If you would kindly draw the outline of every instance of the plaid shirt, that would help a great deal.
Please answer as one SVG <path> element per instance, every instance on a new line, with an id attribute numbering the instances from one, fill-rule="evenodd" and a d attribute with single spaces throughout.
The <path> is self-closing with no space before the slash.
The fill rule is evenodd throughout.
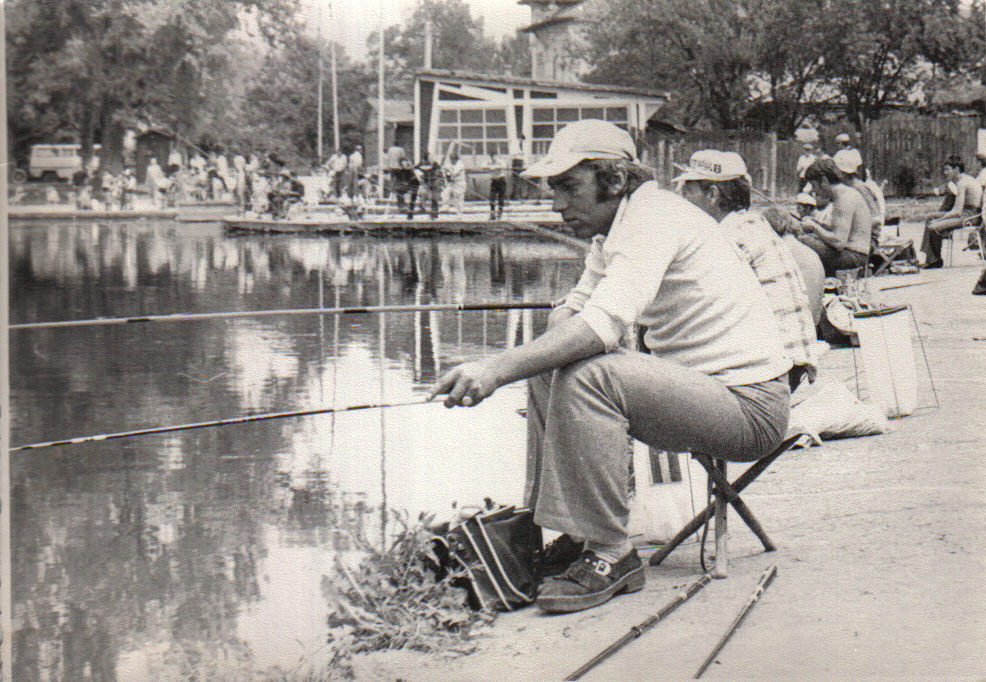
<path id="1" fill-rule="evenodd" d="M 795 366 L 804 366 L 810 381 L 814 381 L 817 372 L 816 333 L 805 284 L 795 260 L 787 247 L 761 214 L 744 210 L 730 213 L 720 222 L 720 226 L 736 245 L 744 260 L 750 264 L 767 296 L 783 336 L 785 353 Z"/>

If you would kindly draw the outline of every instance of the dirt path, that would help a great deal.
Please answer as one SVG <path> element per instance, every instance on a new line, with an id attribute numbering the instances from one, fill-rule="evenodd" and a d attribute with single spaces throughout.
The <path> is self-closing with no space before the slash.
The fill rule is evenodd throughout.
<path id="1" fill-rule="evenodd" d="M 986 298 L 969 294 L 982 266 L 969 254 L 956 252 L 956 267 L 898 279 L 880 278 L 881 287 L 916 280 L 930 283 L 884 293 L 886 303 L 911 303 L 920 324 L 941 406 L 921 409 L 909 417 L 891 421 L 891 431 L 881 436 L 826 442 L 824 446 L 787 453 L 743 495 L 780 548 L 766 555 L 736 516 L 730 516 L 731 577 L 713 583 L 659 625 L 591 673 L 586 679 L 689 679 L 750 594 L 761 572 L 773 562 L 778 566 L 777 579 L 706 674 L 707 679 L 918 679 L 984 679 L 986 670 L 986 370 Z M 403 680 L 561 679 L 631 627 L 644 620 L 700 574 L 696 546 L 680 547 L 662 566 L 648 569 L 646 589 L 582 613 L 548 617 L 533 609 L 500 616 L 472 656 L 450 659 L 396 651 L 357 659 L 360 679 Z M 823 375 L 850 380 L 853 375 L 852 350 L 835 348 L 824 357 Z M 926 378 L 920 384 L 919 405 L 934 404 Z M 920 225 L 905 224 L 901 236 L 919 238 Z M 919 376 L 925 375 L 919 354 Z"/>

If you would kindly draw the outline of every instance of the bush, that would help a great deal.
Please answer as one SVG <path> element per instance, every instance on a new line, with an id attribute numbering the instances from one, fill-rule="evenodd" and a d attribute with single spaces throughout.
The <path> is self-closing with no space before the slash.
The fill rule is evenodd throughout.
<path id="1" fill-rule="evenodd" d="M 917 183 L 917 178 L 911 166 L 901 165 L 893 172 L 892 179 L 896 195 L 902 197 L 906 197 L 913 196 L 914 189 Z"/>

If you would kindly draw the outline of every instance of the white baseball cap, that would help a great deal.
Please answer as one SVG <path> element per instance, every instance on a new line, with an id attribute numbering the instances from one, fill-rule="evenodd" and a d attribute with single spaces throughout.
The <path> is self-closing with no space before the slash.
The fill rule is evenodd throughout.
<path id="1" fill-rule="evenodd" d="M 813 195 L 807 192 L 801 192 L 796 196 L 795 201 L 796 204 L 801 204 L 814 206 L 818 205 Z M 806 188 L 808 187 L 806 184 Z"/>
<path id="2" fill-rule="evenodd" d="M 835 153 L 832 158 L 833 162 L 839 170 L 845 173 L 855 173 L 862 163 L 862 159 L 860 154 L 857 150 L 851 149 L 844 149 Z"/>
<path id="3" fill-rule="evenodd" d="M 569 124 L 558 130 L 545 156 L 521 174 L 528 177 L 550 177 L 560 175 L 582 161 L 593 159 L 622 159 L 628 161 L 636 161 L 636 149 L 632 138 L 628 132 L 612 123 L 596 119 L 586 119 Z"/>
<path id="4" fill-rule="evenodd" d="M 751 181 L 744 161 L 740 155 L 736 152 L 708 149 L 697 151 L 693 153 L 687 166 L 675 165 L 682 173 L 673 179 L 673 183 L 698 180 L 726 181 L 738 178 L 745 178 L 748 182 Z"/>
<path id="5" fill-rule="evenodd" d="M 843 132 L 838 134 L 835 138 L 837 142 L 844 143 L 850 141 L 850 137 L 848 133 Z"/>

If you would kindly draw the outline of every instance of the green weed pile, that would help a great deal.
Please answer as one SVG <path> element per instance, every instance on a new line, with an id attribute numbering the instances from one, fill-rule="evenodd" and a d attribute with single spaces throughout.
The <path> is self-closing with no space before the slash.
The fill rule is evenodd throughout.
<path id="1" fill-rule="evenodd" d="M 432 534 L 424 528 L 422 517 L 412 524 L 403 514 L 392 512 L 400 530 L 386 552 L 361 542 L 365 555 L 355 570 L 348 567 L 337 557 L 335 575 L 326 582 L 330 601 L 329 628 L 329 644 L 333 649 L 333 663 L 345 670 L 351 654 L 384 650 L 408 649 L 452 655 L 469 653 L 476 648 L 470 641 L 477 627 L 493 622 L 494 614 L 470 609 L 465 602 L 465 590 L 452 584 L 459 575 L 452 573 L 439 580 L 428 563 L 438 563 L 431 544 Z"/>

